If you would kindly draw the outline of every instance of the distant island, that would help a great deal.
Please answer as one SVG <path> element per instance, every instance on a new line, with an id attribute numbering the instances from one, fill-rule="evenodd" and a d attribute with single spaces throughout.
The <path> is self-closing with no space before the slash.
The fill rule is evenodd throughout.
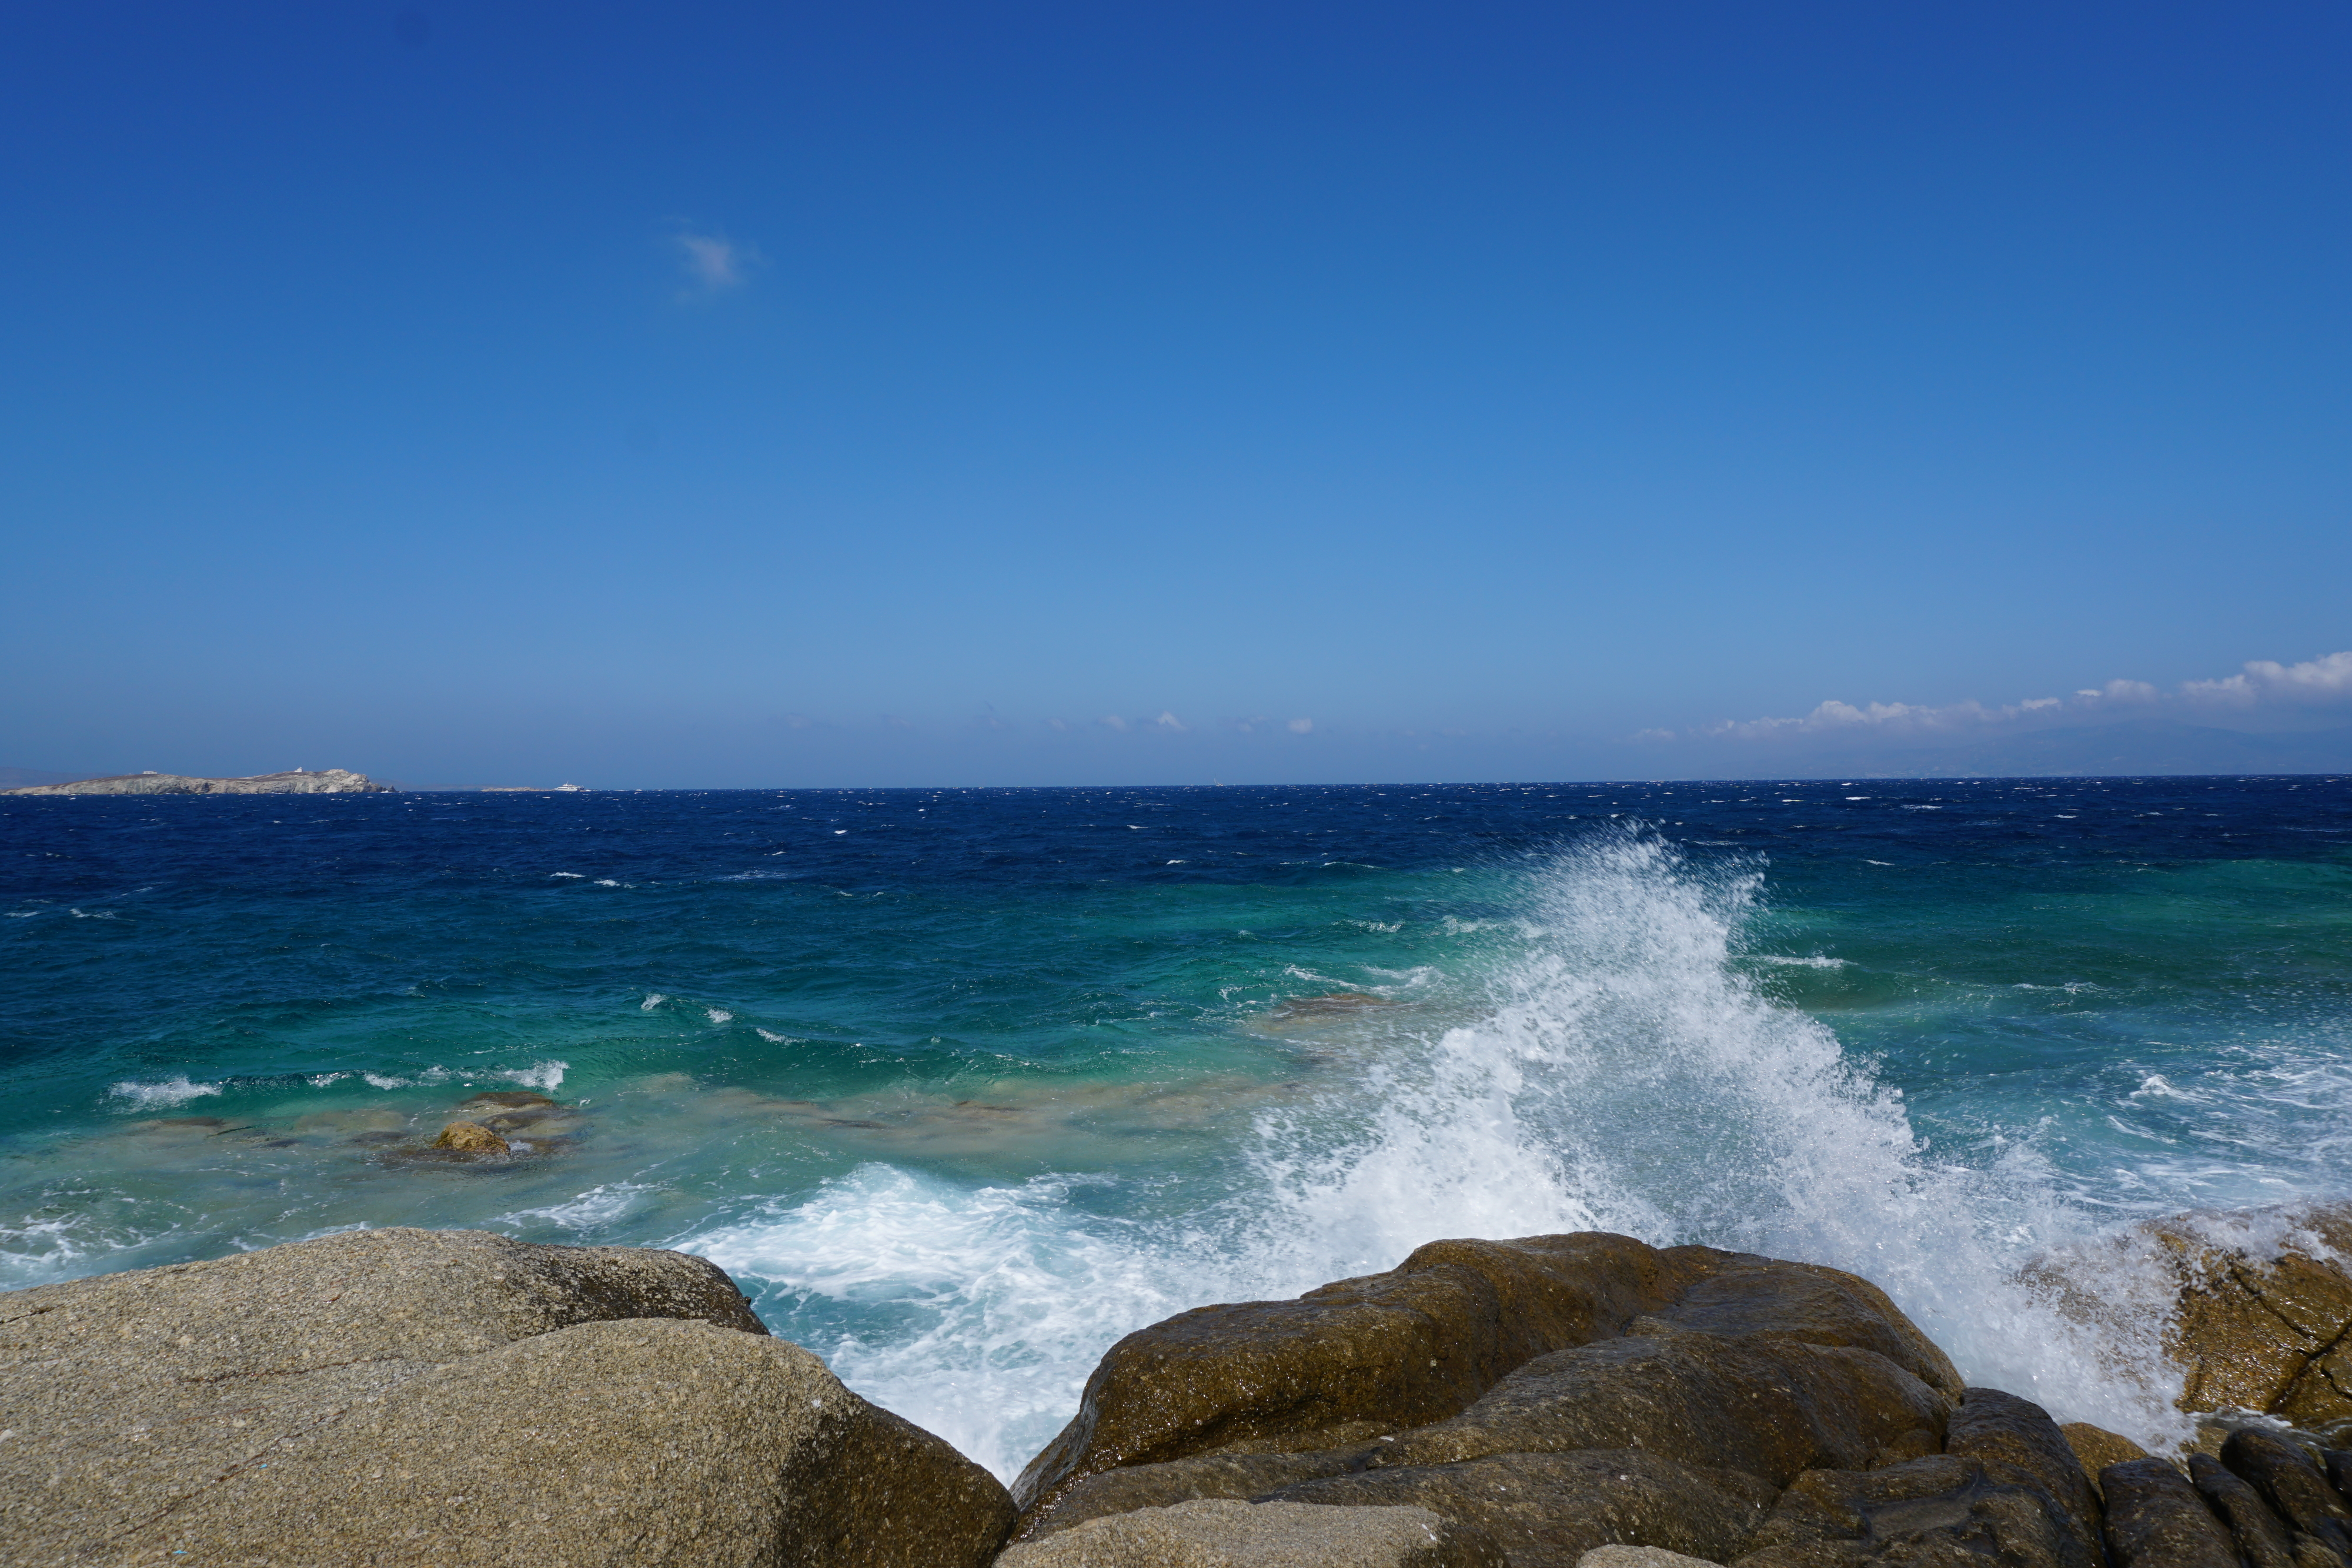
<path id="1" fill-rule="evenodd" d="M 0 793 L 32 796 L 131 795 L 219 795 L 396 792 L 394 786 L 375 782 L 362 774 L 345 769 L 304 770 L 298 769 L 239 778 L 205 778 L 147 772 L 10 789 Z"/>

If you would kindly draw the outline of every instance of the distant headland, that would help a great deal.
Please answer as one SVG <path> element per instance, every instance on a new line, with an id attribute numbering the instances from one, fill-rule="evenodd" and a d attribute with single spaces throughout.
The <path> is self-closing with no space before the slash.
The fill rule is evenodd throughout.
<path id="1" fill-rule="evenodd" d="M 69 795 L 211 795 L 348 793 L 395 792 L 394 786 L 373 781 L 362 774 L 344 769 L 305 770 L 298 769 L 239 778 L 205 778 L 150 772 L 89 779 L 0 790 L 10 795 L 59 796 Z"/>

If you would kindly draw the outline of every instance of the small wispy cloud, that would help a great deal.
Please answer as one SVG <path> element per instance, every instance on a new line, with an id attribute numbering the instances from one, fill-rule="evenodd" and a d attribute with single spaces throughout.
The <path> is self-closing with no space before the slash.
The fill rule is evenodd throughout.
<path id="1" fill-rule="evenodd" d="M 682 298 L 708 298 L 740 288 L 749 281 L 751 272 L 762 259 L 756 246 L 738 243 L 719 235 L 686 228 L 672 235 L 689 287 Z"/>
<path id="2" fill-rule="evenodd" d="M 1155 727 L 1160 730 L 1171 733 L 1185 733 L 1188 728 L 1172 712 L 1164 710 L 1154 722 Z"/>
<path id="3" fill-rule="evenodd" d="M 1304 735 L 1310 733 L 1314 727 L 1313 719 L 1307 717 L 1298 717 L 1288 720 L 1286 727 L 1292 734 Z"/>
<path id="4" fill-rule="evenodd" d="M 1107 715 L 1096 721 L 1099 725 L 1116 731 L 1124 732 L 1129 727 L 1128 719 L 1118 715 Z"/>

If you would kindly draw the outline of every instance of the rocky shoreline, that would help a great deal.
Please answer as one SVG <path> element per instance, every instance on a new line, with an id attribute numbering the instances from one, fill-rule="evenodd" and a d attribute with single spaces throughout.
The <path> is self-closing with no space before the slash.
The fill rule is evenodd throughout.
<path id="1" fill-rule="evenodd" d="M 0 794 L 37 796 L 218 795 L 352 793 L 397 792 L 392 785 L 374 782 L 361 774 L 339 768 L 320 770 L 297 769 L 249 777 L 222 778 L 183 776 L 152 772 L 97 778 L 0 790 Z"/>
<path id="2" fill-rule="evenodd" d="M 861 1568 L 1686 1568 L 1692 1561 L 1758 1568 L 2352 1568 L 2352 1283 L 2336 1260 L 2352 1213 L 2306 1215 L 2275 1246 L 2231 1251 L 2189 1219 L 2147 1230 L 2180 1287 L 2170 1345 L 2207 1419 L 2190 1452 L 2149 1457 L 2119 1435 L 2067 1426 L 2014 1393 L 1965 1385 L 1948 1358 L 1869 1281 L 1828 1268 L 1601 1234 L 1431 1243 L 1393 1270 L 1281 1301 L 1202 1307 L 1127 1336 L 1102 1359 L 1071 1423 L 1008 1490 L 946 1443 L 848 1391 L 809 1353 L 771 1336 L 727 1276 L 699 1258 L 650 1249 L 536 1246 L 482 1232 L 364 1229 L 237 1256 L 0 1293 L 0 1559 L 22 1563 L 832 1564 Z"/>

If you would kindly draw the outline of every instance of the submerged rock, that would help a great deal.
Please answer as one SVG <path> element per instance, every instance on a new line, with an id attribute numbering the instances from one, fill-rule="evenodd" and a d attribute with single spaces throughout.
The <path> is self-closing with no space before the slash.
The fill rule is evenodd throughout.
<path id="1" fill-rule="evenodd" d="M 1202 1500 L 1097 1519 L 1045 1541 L 1013 1547 L 996 1559 L 999 1568 L 1517 1568 L 1517 1563 L 1479 1532 L 1423 1509 L 1405 1507 L 1325 1507 Z"/>
<path id="2" fill-rule="evenodd" d="M 446 1125 L 439 1135 L 430 1146 L 434 1149 L 470 1154 L 505 1154 L 510 1151 L 506 1140 L 484 1126 L 469 1121 L 454 1121 Z"/>
<path id="3" fill-rule="evenodd" d="M 0 1447 L 0 1536 L 9 1563 L 171 1561 L 423 1563 L 485 1559 L 592 1564 L 791 1563 L 980 1568 L 1013 1519 L 1003 1489 L 941 1441 L 851 1395 L 810 1354 L 770 1336 L 730 1280 L 704 1260 L 649 1249 L 535 1246 L 481 1232 L 355 1231 L 226 1258 L 0 1294 L 0 1402 L 11 1431 Z"/>

